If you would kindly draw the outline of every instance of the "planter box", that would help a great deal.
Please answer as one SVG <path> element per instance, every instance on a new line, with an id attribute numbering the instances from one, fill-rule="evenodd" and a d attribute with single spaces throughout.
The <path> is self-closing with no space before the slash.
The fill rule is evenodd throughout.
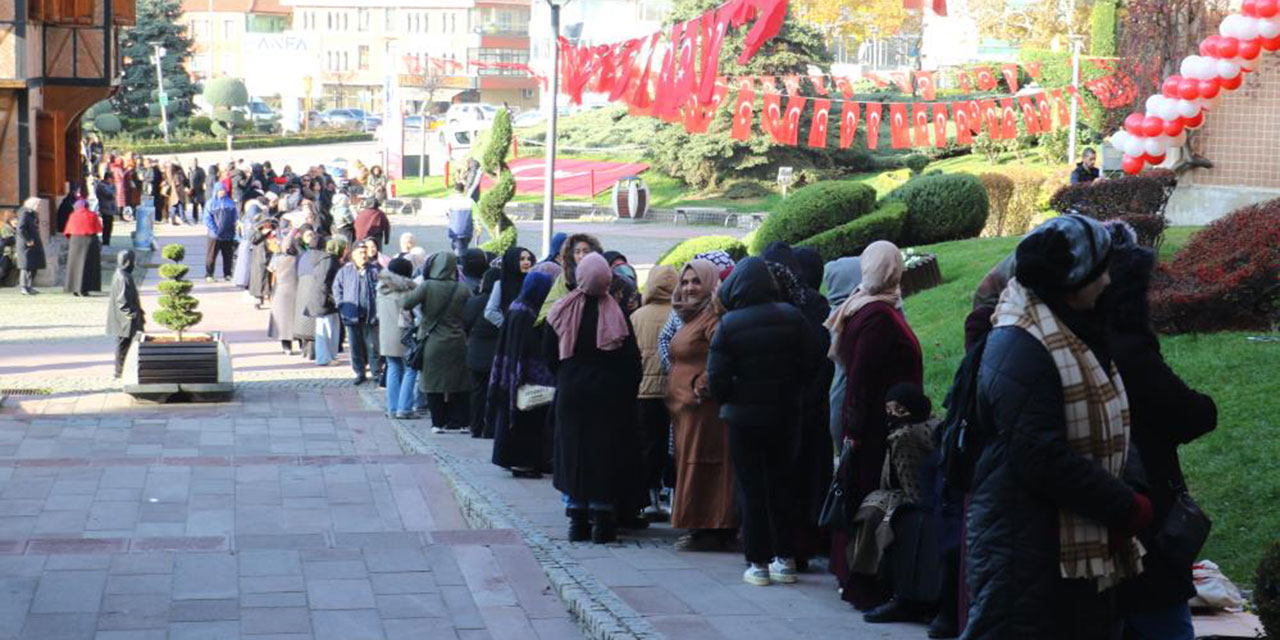
<path id="1" fill-rule="evenodd" d="M 230 352 L 220 332 L 200 333 L 186 333 L 180 343 L 174 334 L 157 335 L 140 334 L 132 345 L 126 358 L 123 376 L 123 390 L 138 399 L 153 402 L 164 402 L 179 398 L 194 401 L 221 401 L 230 398 L 234 390 Z"/>
<path id="2" fill-rule="evenodd" d="M 928 254 L 919 262 L 904 271 L 900 284 L 904 298 L 919 292 L 932 288 L 941 284 L 942 280 L 936 254 Z"/>

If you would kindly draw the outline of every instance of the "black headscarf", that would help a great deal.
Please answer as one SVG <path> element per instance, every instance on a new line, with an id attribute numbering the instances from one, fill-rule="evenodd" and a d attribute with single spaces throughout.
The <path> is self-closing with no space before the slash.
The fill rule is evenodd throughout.
<path id="1" fill-rule="evenodd" d="M 531 264 L 535 259 L 531 251 L 522 247 L 517 246 L 509 249 L 504 253 L 501 263 L 501 293 L 500 308 L 504 314 L 521 291 L 526 275 L 520 268 L 520 259 L 522 254 L 529 253 Z"/>
<path id="2" fill-rule="evenodd" d="M 767 246 L 761 257 L 767 262 L 770 273 L 774 276 L 781 294 L 781 299 L 791 303 L 795 306 L 802 309 L 806 307 L 808 300 L 808 293 L 799 278 L 800 266 L 790 246 L 783 242 L 773 242 Z"/>
<path id="3" fill-rule="evenodd" d="M 800 269 L 798 275 L 803 284 L 814 291 L 819 291 L 824 273 L 824 263 L 819 252 L 811 247 L 796 247 L 793 252 Z"/>
<path id="4" fill-rule="evenodd" d="M 909 411 L 909 415 L 905 420 L 912 423 L 926 421 L 931 415 L 931 403 L 921 387 L 914 383 L 904 382 L 897 384 L 890 388 L 885 397 L 885 402 L 896 401 Z"/>

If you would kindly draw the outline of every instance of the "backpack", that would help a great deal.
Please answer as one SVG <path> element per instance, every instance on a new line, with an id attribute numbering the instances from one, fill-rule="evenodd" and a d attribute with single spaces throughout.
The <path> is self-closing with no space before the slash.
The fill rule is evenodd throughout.
<path id="1" fill-rule="evenodd" d="M 941 469 L 945 483 L 951 488 L 966 492 L 969 490 L 978 458 L 989 436 L 983 427 L 978 414 L 978 374 L 987 339 L 985 334 L 965 355 L 954 376 L 952 385 L 944 402 L 947 412 L 942 427 L 942 434 L 939 445 Z"/>

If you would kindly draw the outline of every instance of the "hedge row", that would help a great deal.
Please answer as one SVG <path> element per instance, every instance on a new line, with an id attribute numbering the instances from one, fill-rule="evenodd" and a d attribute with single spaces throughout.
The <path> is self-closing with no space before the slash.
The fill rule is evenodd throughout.
<path id="1" fill-rule="evenodd" d="M 904 203 L 896 201 L 883 201 L 874 211 L 869 214 L 800 242 L 799 246 L 812 247 L 820 253 L 824 261 L 830 261 L 845 256 L 859 255 L 870 243 L 883 239 L 894 240 L 899 239 L 908 208 Z"/>
<path id="2" fill-rule="evenodd" d="M 679 268 L 694 258 L 697 254 L 717 250 L 724 250 L 736 261 L 747 256 L 747 246 L 739 239 L 729 236 L 701 236 L 682 241 L 667 251 L 657 261 L 657 265 L 668 265 Z"/>
<path id="3" fill-rule="evenodd" d="M 821 182 L 798 189 L 786 199 L 767 217 L 757 231 L 751 248 L 754 253 L 759 253 L 772 242 L 779 241 L 795 244 L 805 239 L 847 223 L 871 211 L 875 205 L 876 194 L 873 188 L 862 183 L 843 181 Z"/>
<path id="4" fill-rule="evenodd" d="M 233 149 L 238 150 L 305 145 L 312 145 L 372 141 L 374 137 L 373 133 L 353 132 L 343 132 L 308 135 L 268 136 L 252 136 L 236 137 L 233 141 Z M 145 144 L 115 143 L 108 141 L 107 145 L 125 152 L 134 152 L 144 155 L 160 155 L 178 153 L 226 150 L 226 139 L 215 138 L 204 140 L 195 140 L 171 143 Z"/>
<path id="5" fill-rule="evenodd" d="M 989 205 L 986 191 L 977 177 L 967 174 L 932 174 L 913 179 L 887 194 L 884 199 L 904 202 L 907 208 L 899 243 L 905 247 L 974 237 L 980 234 L 987 220 Z"/>

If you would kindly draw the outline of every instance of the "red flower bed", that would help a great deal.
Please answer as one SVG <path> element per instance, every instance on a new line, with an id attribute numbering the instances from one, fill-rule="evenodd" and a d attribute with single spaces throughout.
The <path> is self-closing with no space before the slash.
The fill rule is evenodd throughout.
<path id="1" fill-rule="evenodd" d="M 1123 219 L 1133 225 L 1138 232 L 1140 242 L 1146 246 L 1159 246 L 1165 226 L 1164 209 L 1176 185 L 1176 177 L 1171 171 L 1158 169 L 1145 172 L 1137 176 L 1127 176 L 1115 179 L 1099 180 L 1089 183 L 1063 186 L 1050 198 L 1050 207 L 1061 213 L 1077 213 L 1099 220 Z"/>
<path id="2" fill-rule="evenodd" d="M 1240 209 L 1213 223 L 1195 235 L 1170 263 L 1161 265 L 1154 275 L 1151 294 L 1152 316 L 1158 330 L 1169 333 L 1229 330 L 1267 330 L 1280 320 L 1280 198 Z"/>

